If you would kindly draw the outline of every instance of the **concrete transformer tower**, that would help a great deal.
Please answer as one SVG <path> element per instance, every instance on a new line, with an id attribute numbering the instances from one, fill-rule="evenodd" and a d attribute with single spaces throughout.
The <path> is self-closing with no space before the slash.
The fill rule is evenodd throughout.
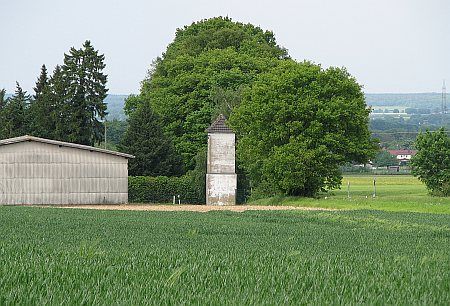
<path id="1" fill-rule="evenodd" d="M 220 115 L 211 125 L 207 130 L 208 134 L 207 170 L 206 179 L 206 205 L 236 205 L 237 176 L 235 170 L 235 133 L 225 124 L 226 118 L 222 115 Z"/>

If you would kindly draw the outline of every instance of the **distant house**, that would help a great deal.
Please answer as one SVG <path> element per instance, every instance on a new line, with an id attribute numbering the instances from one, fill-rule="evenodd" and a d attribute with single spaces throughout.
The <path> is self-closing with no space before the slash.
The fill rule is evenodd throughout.
<path id="1" fill-rule="evenodd" d="M 396 156 L 396 157 L 399 162 L 400 163 L 404 164 L 409 162 L 411 159 L 417 152 L 416 150 L 403 149 L 401 150 L 388 150 L 388 152 L 392 155 Z"/>

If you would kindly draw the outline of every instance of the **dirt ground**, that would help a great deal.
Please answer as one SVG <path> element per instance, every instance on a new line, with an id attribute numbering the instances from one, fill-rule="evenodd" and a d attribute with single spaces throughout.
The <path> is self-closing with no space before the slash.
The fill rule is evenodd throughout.
<path id="1" fill-rule="evenodd" d="M 246 205 L 226 206 L 217 206 L 195 205 L 138 205 L 129 204 L 125 205 L 86 205 L 62 206 L 63 208 L 84 209 L 111 210 L 118 210 L 141 211 L 190 211 L 197 212 L 220 211 L 226 211 L 241 212 L 249 210 L 329 210 L 329 209 L 310 207 L 277 206 L 250 206 Z"/>

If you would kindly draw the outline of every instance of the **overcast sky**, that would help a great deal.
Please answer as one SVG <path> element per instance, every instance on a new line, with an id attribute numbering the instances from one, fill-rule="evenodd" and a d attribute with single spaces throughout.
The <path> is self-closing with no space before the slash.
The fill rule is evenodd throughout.
<path id="1" fill-rule="evenodd" d="M 0 0 L 0 87 L 13 92 L 16 79 L 30 92 L 40 71 L 40 66 L 45 63 L 50 70 L 62 62 L 64 53 L 72 46 L 79 48 L 86 39 L 91 40 L 95 48 L 106 55 L 109 93 L 122 94 L 136 93 L 153 59 L 160 55 L 174 38 L 175 29 L 205 18 L 227 15 L 236 21 L 253 24 L 274 32 L 279 44 L 287 49 L 293 58 L 300 61 L 306 59 L 327 66 L 345 66 L 368 93 L 440 92 L 443 78 L 450 84 L 450 0 L 299 0 L 295 1 L 237 0 L 160 0 L 156 1 L 128 0 Z"/>

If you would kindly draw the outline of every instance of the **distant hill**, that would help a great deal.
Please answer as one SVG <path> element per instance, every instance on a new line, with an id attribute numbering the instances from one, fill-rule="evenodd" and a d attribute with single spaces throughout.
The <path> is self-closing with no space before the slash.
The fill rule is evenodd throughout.
<path id="1" fill-rule="evenodd" d="M 397 106 L 415 108 L 428 108 L 430 109 L 441 108 L 441 93 L 415 93 L 395 94 L 389 93 L 373 94 L 365 93 L 367 104 L 371 106 Z M 448 93 L 447 95 L 447 105 L 450 104 Z"/>
<path id="2" fill-rule="evenodd" d="M 108 107 L 107 112 L 108 110 L 107 120 L 117 119 L 120 120 L 126 120 L 126 117 L 123 111 L 125 100 L 128 96 L 129 95 L 121 95 L 109 94 L 104 101 L 107 103 Z M 8 98 L 12 96 L 12 94 L 6 94 L 5 97 Z"/>
<path id="3" fill-rule="evenodd" d="M 404 93 L 400 94 L 390 93 L 379 93 L 375 94 L 371 93 L 365 93 L 367 104 L 371 106 L 395 106 L 415 108 L 425 108 L 436 109 L 441 107 L 441 93 Z M 122 120 L 126 119 L 123 109 L 125 100 L 129 95 L 123 95 L 109 94 L 105 100 L 108 105 L 108 113 L 107 119 L 110 120 L 115 119 Z M 450 95 L 447 93 L 447 107 L 450 108 Z M 6 97 L 12 96 L 11 94 L 7 94 Z"/>
<path id="4" fill-rule="evenodd" d="M 126 117 L 123 111 L 125 100 L 128 96 L 129 95 L 117 95 L 111 94 L 107 96 L 108 97 L 104 100 L 107 104 L 108 106 L 108 110 L 107 120 L 117 119 L 120 120 L 126 120 Z"/>
<path id="5" fill-rule="evenodd" d="M 379 93 L 375 94 L 371 93 L 365 93 L 367 104 L 371 106 L 398 106 L 408 108 L 419 108 L 440 109 L 441 105 L 441 93 L 404 93 L 400 94 L 386 93 Z M 125 121 L 126 117 L 123 111 L 124 102 L 128 95 L 108 95 L 105 101 L 108 105 L 108 113 L 109 111 L 108 119 L 112 119 L 114 118 Z M 450 108 L 450 95 L 447 93 L 447 107 Z"/>

